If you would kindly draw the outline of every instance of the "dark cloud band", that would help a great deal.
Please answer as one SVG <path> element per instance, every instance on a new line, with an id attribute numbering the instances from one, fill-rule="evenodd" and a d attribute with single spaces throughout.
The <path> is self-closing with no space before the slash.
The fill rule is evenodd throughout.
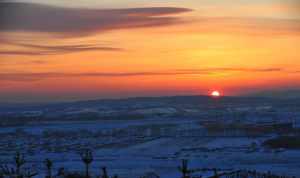
<path id="1" fill-rule="evenodd" d="M 77 45 L 51 46 L 28 43 L 24 44 L 16 43 L 16 41 L 22 41 L 22 39 L 16 39 L 1 33 L 2 32 L 34 32 L 40 32 L 49 34 L 53 37 L 78 37 L 98 32 L 128 28 L 151 27 L 168 25 L 180 22 L 180 18 L 171 16 L 170 15 L 191 11 L 190 9 L 171 7 L 128 8 L 126 9 L 91 9 L 69 8 L 58 7 L 31 3 L 4 2 L 0 2 L 0 42 L 3 44 L 15 45 L 24 48 L 23 50 L 0 50 L 0 55 L 26 55 L 30 56 L 45 55 L 52 55 L 69 53 L 87 51 L 120 51 L 123 49 L 107 46 Z M 30 36 L 33 38 L 38 38 L 35 36 Z"/>
<path id="2" fill-rule="evenodd" d="M 252 68 L 209 68 L 207 69 L 181 69 L 169 71 L 149 72 L 135 72 L 115 73 L 111 72 L 111 73 L 102 72 L 80 73 L 55 73 L 51 72 L 45 73 L 0 73 L 0 81 L 32 81 L 41 80 L 49 78 L 66 78 L 89 77 L 128 77 L 151 76 L 163 76 L 186 75 L 207 75 L 212 74 L 218 72 L 278 72 L 284 70 L 280 68 L 260 68 L 256 69 Z"/>
<path id="3" fill-rule="evenodd" d="M 117 9 L 102 9 L 98 10 L 90 9 L 67 8 L 28 3 L 2 2 L 0 5 L 0 31 L 4 31 L 8 32 L 15 31 L 44 32 L 75 36 L 80 35 L 87 34 L 100 31 L 126 28 L 149 27 L 166 25 L 178 22 L 179 18 L 175 17 L 166 16 L 190 11 L 191 9 L 171 7 L 159 7 L 139 8 Z"/>
<path id="4" fill-rule="evenodd" d="M 86 45 L 88 44 L 80 45 L 59 45 L 55 46 L 45 45 L 25 44 L 15 44 L 13 45 L 20 46 L 25 48 L 27 49 L 21 50 L 0 50 L 0 55 L 27 55 L 31 56 L 46 55 L 51 55 L 64 54 L 77 52 L 94 51 L 122 51 L 122 49 L 121 48 L 117 48 L 102 46 Z"/>

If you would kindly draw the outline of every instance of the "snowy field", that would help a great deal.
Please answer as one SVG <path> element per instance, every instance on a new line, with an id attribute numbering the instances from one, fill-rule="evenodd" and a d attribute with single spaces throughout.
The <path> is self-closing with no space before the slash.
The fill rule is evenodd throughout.
<path id="1" fill-rule="evenodd" d="M 0 162 L 6 164 L 11 162 L 16 151 L 19 150 L 26 155 L 27 165 L 41 172 L 45 170 L 43 163 L 45 158 L 50 158 L 54 163 L 54 168 L 65 167 L 69 170 L 74 170 L 79 171 L 83 170 L 83 165 L 78 154 L 79 150 L 85 148 L 92 148 L 94 155 L 94 161 L 92 164 L 93 172 L 99 173 L 101 167 L 106 166 L 110 174 L 117 174 L 121 177 L 138 177 L 147 172 L 155 172 L 164 178 L 175 177 L 181 177 L 177 168 L 180 164 L 182 159 L 188 159 L 191 168 L 215 168 L 238 169 L 242 168 L 251 169 L 255 169 L 262 172 L 271 171 L 279 174 L 300 177 L 300 150 L 272 150 L 261 147 L 261 143 L 270 137 L 247 138 L 249 137 L 214 137 L 205 135 L 205 129 L 199 124 L 199 120 L 173 119 L 159 119 L 154 119 L 113 121 L 102 121 L 65 123 L 61 122 L 41 124 L 21 127 L 1 128 L 0 133 Z"/>

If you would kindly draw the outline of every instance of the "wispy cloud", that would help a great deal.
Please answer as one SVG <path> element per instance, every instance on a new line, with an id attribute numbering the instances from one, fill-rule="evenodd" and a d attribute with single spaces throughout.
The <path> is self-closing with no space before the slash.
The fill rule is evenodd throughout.
<path id="1" fill-rule="evenodd" d="M 102 46 L 104 47 L 99 46 L 89 45 L 62 45 L 54 46 L 46 45 L 26 44 L 13 44 L 17 46 L 25 47 L 27 49 L 19 50 L 0 50 L 0 55 L 28 55 L 32 56 L 41 55 L 53 55 L 71 53 L 77 52 L 92 51 L 120 51 L 123 49 L 119 48 L 108 47 Z"/>
<path id="2" fill-rule="evenodd" d="M 59 45 L 57 46 L 43 45 L 36 43 L 34 44 L 27 39 L 37 39 L 39 36 L 24 37 L 21 39 L 16 39 L 15 35 L 10 36 L 6 33 L 15 32 L 27 32 L 35 34 L 47 34 L 46 38 L 56 39 L 55 37 L 78 37 L 104 31 L 131 28 L 148 27 L 163 26 L 182 22 L 179 17 L 171 16 L 176 14 L 191 11 L 190 9 L 173 7 L 159 7 L 137 8 L 113 9 L 93 9 L 73 8 L 59 7 L 32 3 L 12 2 L 0 2 L 0 40 L 3 46 L 5 44 L 12 45 L 24 48 L 23 49 L 7 50 L 0 50 L 0 55 L 26 55 L 30 56 L 47 55 L 53 55 L 87 51 L 120 51 L 123 49 L 106 46 L 102 46 L 86 44 L 74 45 Z M 26 39 L 27 43 L 18 43 L 18 42 Z"/>
<path id="3" fill-rule="evenodd" d="M 208 75 L 213 74 L 219 72 L 278 72 L 284 70 L 280 68 L 263 68 L 259 69 L 249 68 L 208 68 L 206 69 L 181 69 L 165 71 L 143 72 L 98 72 L 76 73 L 62 73 L 56 72 L 34 73 L 0 73 L 0 81 L 34 81 L 46 79 L 51 78 L 67 78 L 88 77 L 128 77 L 151 76 L 164 76 L 187 75 Z"/>
<path id="4" fill-rule="evenodd" d="M 180 69 L 177 71 L 192 72 L 276 72 L 283 71 L 283 69 L 281 68 L 209 68 L 205 69 Z"/>
<path id="5" fill-rule="evenodd" d="M 139 8 L 117 9 L 91 9 L 69 8 L 51 6 L 38 4 L 9 2 L 2 2 L 0 5 L 0 31 L 10 32 L 15 31 L 43 32 L 60 34 L 67 36 L 78 36 L 101 31 L 127 28 L 148 27 L 152 27 L 172 24 L 180 22 L 179 18 L 170 15 L 187 12 L 191 9 L 171 7 L 159 7 Z"/>
<path id="6" fill-rule="evenodd" d="M 14 81 L 32 81 L 45 79 L 50 78 L 62 78 L 83 77 L 128 77 L 147 76 L 168 75 L 177 75 L 198 74 L 208 74 L 204 72 L 129 72 L 121 73 L 123 72 L 117 73 L 107 73 L 103 72 L 85 73 L 54 73 L 50 72 L 48 73 L 1 73 L 0 76 L 0 82 L 1 80 Z"/>

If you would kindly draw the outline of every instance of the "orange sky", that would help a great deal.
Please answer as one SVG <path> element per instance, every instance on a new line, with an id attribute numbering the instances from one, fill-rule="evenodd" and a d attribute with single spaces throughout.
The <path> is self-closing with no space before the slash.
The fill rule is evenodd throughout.
<path id="1" fill-rule="evenodd" d="M 41 101 L 107 98 L 116 98 L 134 96 L 147 96 L 201 94 L 205 94 L 214 89 L 220 90 L 226 95 L 237 95 L 264 90 L 288 88 L 297 88 L 300 84 L 299 46 L 300 42 L 300 21 L 296 1 L 269 0 L 248 2 L 239 0 L 234 3 L 228 0 L 214 1 L 172 1 L 168 2 L 152 1 L 127 1 L 127 3 L 117 1 L 113 4 L 106 1 L 102 3 L 90 0 L 88 9 L 84 9 L 81 1 L 72 4 L 72 8 L 64 1 L 51 1 L 51 5 L 55 6 L 37 4 L 32 0 L 25 3 L 0 3 L 3 27 L 0 27 L 0 101 Z M 13 18 L 8 20 L 3 18 Z"/>

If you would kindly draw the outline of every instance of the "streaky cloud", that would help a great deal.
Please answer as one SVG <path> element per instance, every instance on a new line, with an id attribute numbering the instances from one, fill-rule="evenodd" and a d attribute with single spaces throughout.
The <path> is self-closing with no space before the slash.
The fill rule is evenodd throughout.
<path id="1" fill-rule="evenodd" d="M 201 71 L 202 72 L 276 72 L 283 71 L 283 69 L 281 68 L 209 68 L 205 69 L 181 69 L 177 71 L 195 72 Z"/>
<path id="2" fill-rule="evenodd" d="M 27 55 L 31 56 L 48 55 L 54 55 L 72 53 L 78 52 L 93 51 L 121 51 L 124 49 L 102 46 L 97 46 L 84 44 L 80 45 L 62 45 L 54 46 L 46 45 L 26 44 L 16 44 L 14 45 L 24 47 L 27 49 L 19 50 L 0 50 L 0 56 L 3 55 Z"/>
<path id="3" fill-rule="evenodd" d="M 249 68 L 209 68 L 207 69 L 181 69 L 165 71 L 143 72 L 97 72 L 75 73 L 65 73 L 55 72 L 33 73 L 0 73 L 0 81 L 36 81 L 51 78 L 67 78 L 88 77 L 128 77 L 151 76 L 164 76 L 187 75 L 209 75 L 213 74 L 217 72 L 278 72 L 284 70 L 280 68 L 263 68 L 259 69 Z"/>
<path id="4" fill-rule="evenodd" d="M 156 7 L 138 8 L 116 9 L 93 9 L 73 8 L 59 7 L 32 3 L 10 2 L 2 2 L 0 5 L 0 32 L 13 32 L 17 31 L 38 32 L 44 32 L 67 36 L 76 36 L 85 35 L 101 31 L 120 29 L 144 27 L 152 27 L 172 24 L 180 22 L 179 17 L 169 16 L 172 15 L 190 11 L 192 9 L 172 7 Z"/>
<path id="5" fill-rule="evenodd" d="M 0 3 L 0 42 L 4 45 L 13 45 L 24 49 L 4 50 L 0 50 L 0 56 L 7 56 L 11 55 L 28 56 L 53 55 L 89 51 L 121 51 L 124 49 L 107 46 L 102 46 L 85 44 L 75 45 L 63 45 L 53 46 L 41 44 L 32 44 L 32 42 L 23 43 L 19 43 L 24 37 L 18 40 L 14 34 L 10 35 L 10 33 L 19 32 L 27 32 L 30 34 L 46 34 L 45 38 L 54 37 L 58 37 L 57 39 L 68 37 L 79 37 L 94 34 L 92 33 L 101 32 L 109 30 L 113 30 L 144 27 L 152 27 L 168 25 L 182 22 L 179 17 L 171 16 L 180 13 L 191 11 L 191 9 L 172 7 L 158 7 L 136 8 L 114 9 L 93 9 L 75 8 L 59 7 L 41 4 L 18 2 L 11 2 L 5 1 Z M 24 38 L 27 41 L 38 36 L 31 36 Z"/>

